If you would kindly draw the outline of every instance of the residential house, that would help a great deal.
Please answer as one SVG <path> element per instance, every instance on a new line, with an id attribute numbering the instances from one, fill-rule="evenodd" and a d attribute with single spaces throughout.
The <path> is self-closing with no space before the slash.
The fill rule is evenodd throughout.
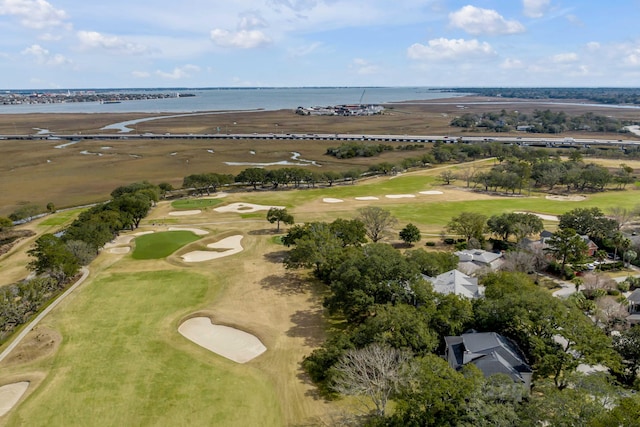
<path id="1" fill-rule="evenodd" d="M 473 249 L 471 250 L 464 250 L 455 252 L 459 259 L 458 270 L 466 274 L 471 275 L 475 274 L 480 270 L 488 270 L 495 271 L 503 264 L 503 255 L 500 253 L 489 252 L 481 249 Z"/>
<path id="2" fill-rule="evenodd" d="M 640 288 L 633 291 L 627 298 L 628 304 L 629 315 L 627 318 L 628 324 L 633 325 L 640 324 Z"/>
<path id="3" fill-rule="evenodd" d="M 458 336 L 451 336 L 445 337 L 445 357 L 452 368 L 458 370 L 467 364 L 472 363 L 481 370 L 486 377 L 499 373 L 506 374 L 516 382 L 521 383 L 526 387 L 530 388 L 533 371 L 526 362 L 524 357 L 515 344 L 511 342 L 501 335 L 494 332 L 487 332 L 481 333 L 472 331 Z"/>
<path id="4" fill-rule="evenodd" d="M 484 287 L 478 285 L 478 279 L 469 276 L 456 269 L 454 269 L 434 277 L 423 275 L 423 278 L 432 284 L 434 291 L 445 295 L 454 293 L 453 294 L 465 297 L 471 299 L 479 298 L 484 295 Z"/>

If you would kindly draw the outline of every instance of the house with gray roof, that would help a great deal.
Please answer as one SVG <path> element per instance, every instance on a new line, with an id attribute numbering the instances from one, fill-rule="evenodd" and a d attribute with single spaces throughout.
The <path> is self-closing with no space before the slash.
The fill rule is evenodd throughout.
<path id="1" fill-rule="evenodd" d="M 467 364 L 472 363 L 481 370 L 486 377 L 496 374 L 506 374 L 516 382 L 521 383 L 526 387 L 530 389 L 533 371 L 526 362 L 524 356 L 516 345 L 501 335 L 494 332 L 480 332 L 472 331 L 459 336 L 451 336 L 445 337 L 445 357 L 452 368 L 458 370 Z"/>
<path id="2" fill-rule="evenodd" d="M 626 318 L 630 325 L 640 324 L 640 288 L 633 291 L 627 298 L 628 304 L 629 316 Z"/>
<path id="3" fill-rule="evenodd" d="M 454 269 L 434 277 L 423 275 L 423 279 L 428 281 L 432 284 L 434 291 L 444 295 L 453 294 L 471 299 L 479 298 L 484 295 L 484 287 L 478 285 L 478 279 L 469 276 L 456 269 Z"/>
<path id="4" fill-rule="evenodd" d="M 471 275 L 476 273 L 480 270 L 488 270 L 495 271 L 503 264 L 503 257 L 502 253 L 496 253 L 478 249 L 470 249 L 454 252 L 454 254 L 459 257 L 458 270 L 466 274 Z"/>

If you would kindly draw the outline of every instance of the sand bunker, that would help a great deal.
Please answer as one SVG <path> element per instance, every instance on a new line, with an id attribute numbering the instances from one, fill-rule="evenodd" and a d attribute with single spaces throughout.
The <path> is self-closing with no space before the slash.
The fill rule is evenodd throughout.
<path id="1" fill-rule="evenodd" d="M 181 324 L 178 330 L 183 336 L 195 343 L 213 352 L 238 363 L 245 363 L 265 352 L 266 348 L 258 338 L 246 332 L 233 328 L 225 326 L 212 324 L 211 320 L 206 317 L 197 317 L 189 319 Z"/>
<path id="2" fill-rule="evenodd" d="M 545 214 L 541 214 L 532 212 L 525 212 L 519 211 L 521 212 L 513 212 L 516 213 L 528 213 L 536 216 L 542 219 L 542 220 L 553 221 L 559 221 L 559 220 L 558 216 Z"/>
<path id="3" fill-rule="evenodd" d="M 186 210 L 182 211 L 174 211 L 169 213 L 170 216 L 183 216 L 196 215 L 201 213 L 201 210 Z"/>
<path id="4" fill-rule="evenodd" d="M 0 388 L 0 417 L 1 417 L 11 410 L 16 403 L 17 403 L 27 390 L 29 386 L 29 382 L 23 381 L 25 382 L 21 382 L 5 385 Z"/>
<path id="5" fill-rule="evenodd" d="M 284 209 L 284 206 L 270 206 L 247 203 L 237 202 L 239 203 L 234 203 L 224 206 L 216 208 L 214 210 L 221 213 L 231 212 L 238 213 L 250 213 L 263 210 L 268 210 L 273 207 L 273 208 Z"/>
<path id="6" fill-rule="evenodd" d="M 355 200 L 362 201 L 372 201 L 379 200 L 379 198 L 374 196 L 365 196 L 361 197 L 355 197 Z"/>
<path id="7" fill-rule="evenodd" d="M 411 198 L 415 198 L 416 196 L 412 194 L 400 194 L 396 195 L 387 195 L 384 197 L 391 199 Z"/>
<path id="8" fill-rule="evenodd" d="M 123 247 L 118 247 L 110 248 L 108 251 L 113 254 L 125 254 L 130 252 L 131 248 L 127 246 Z"/>
<path id="9" fill-rule="evenodd" d="M 441 191 L 434 190 L 430 190 L 428 191 L 423 191 L 419 192 L 420 194 L 425 195 L 439 195 L 444 193 Z"/>
<path id="10" fill-rule="evenodd" d="M 186 262 L 202 262 L 232 255 L 240 252 L 244 249 L 241 245 L 242 235 L 234 235 L 236 236 L 231 236 L 214 243 L 207 245 L 207 248 L 214 249 L 214 251 L 193 251 L 182 255 L 182 259 Z"/>
<path id="11" fill-rule="evenodd" d="M 552 195 L 548 195 L 547 194 L 546 199 L 550 200 L 559 201 L 582 201 L 586 200 L 586 196 L 576 195 L 572 196 Z"/>
<path id="12" fill-rule="evenodd" d="M 205 235 L 209 234 L 209 232 L 205 230 L 197 228 L 190 228 L 174 227 L 170 227 L 169 226 L 168 231 L 189 231 L 199 236 Z"/>
<path id="13" fill-rule="evenodd" d="M 335 198 L 323 198 L 323 202 L 326 203 L 340 203 L 344 202 L 344 200 Z"/>

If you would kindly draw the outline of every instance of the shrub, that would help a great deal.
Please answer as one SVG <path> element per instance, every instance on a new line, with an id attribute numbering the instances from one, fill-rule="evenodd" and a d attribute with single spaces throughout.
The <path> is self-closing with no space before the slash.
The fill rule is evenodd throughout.
<path id="1" fill-rule="evenodd" d="M 455 239 L 451 238 L 447 238 L 443 239 L 444 244 L 451 245 L 453 245 L 455 243 Z"/>
<path id="2" fill-rule="evenodd" d="M 433 247 L 436 246 L 436 242 L 431 241 L 427 241 L 425 244 L 425 246 Z"/>
<path id="3" fill-rule="evenodd" d="M 628 292 L 630 289 L 631 284 L 625 280 L 626 281 L 621 282 L 617 284 L 617 289 L 621 292 Z"/>
<path id="4" fill-rule="evenodd" d="M 620 291 L 617 289 L 610 289 L 607 291 L 608 295 L 614 296 L 618 296 L 620 295 Z"/>

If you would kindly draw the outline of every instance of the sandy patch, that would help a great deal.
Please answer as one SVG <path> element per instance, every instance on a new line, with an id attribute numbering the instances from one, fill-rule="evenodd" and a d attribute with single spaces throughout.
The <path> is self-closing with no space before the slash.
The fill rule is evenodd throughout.
<path id="1" fill-rule="evenodd" d="M 108 251 L 113 254 L 124 254 L 129 253 L 131 248 L 127 246 L 123 247 L 118 247 L 110 248 Z"/>
<path id="2" fill-rule="evenodd" d="M 0 417 L 4 415 L 11 410 L 16 403 L 17 403 L 27 390 L 29 386 L 29 382 L 25 381 L 6 385 L 0 387 Z"/>
<path id="3" fill-rule="evenodd" d="M 355 197 L 355 200 L 362 201 L 372 201 L 379 200 L 379 198 L 374 196 L 364 196 L 360 197 Z"/>
<path id="4" fill-rule="evenodd" d="M 214 249 L 214 251 L 193 251 L 182 255 L 182 259 L 186 262 L 200 262 L 207 261 L 232 255 L 240 252 L 244 249 L 241 244 L 242 235 L 234 235 L 236 236 L 231 236 L 214 243 L 207 245 L 207 248 Z"/>
<path id="5" fill-rule="evenodd" d="M 169 212 L 169 215 L 172 216 L 187 216 L 200 214 L 203 211 L 199 210 L 186 210 L 184 211 L 177 211 Z"/>
<path id="6" fill-rule="evenodd" d="M 284 209 L 284 206 L 272 206 L 260 205 L 248 203 L 237 202 L 222 207 L 214 208 L 215 211 L 222 213 L 230 212 L 239 213 L 250 213 L 258 211 L 267 210 L 273 207 L 273 208 Z"/>
<path id="7" fill-rule="evenodd" d="M 558 216 L 552 215 L 542 214 L 531 212 L 513 212 L 516 213 L 528 213 L 536 216 L 542 219 L 542 220 L 553 221 L 559 221 L 559 220 Z"/>
<path id="8" fill-rule="evenodd" d="M 586 196 L 576 195 L 572 196 L 552 195 L 547 195 L 545 198 L 549 200 L 560 201 L 582 201 L 586 200 Z"/>
<path id="9" fill-rule="evenodd" d="M 111 248 L 118 246 L 126 245 L 130 244 L 132 240 L 139 236 L 154 233 L 154 231 L 142 231 L 144 232 L 139 232 L 132 234 L 124 235 L 120 235 L 113 240 L 114 241 L 109 242 L 104 246 L 106 249 Z"/>
<path id="10" fill-rule="evenodd" d="M 387 195 L 384 197 L 391 199 L 411 198 L 415 198 L 416 196 L 412 194 L 399 194 L 395 195 Z"/>
<path id="11" fill-rule="evenodd" d="M 112 241 L 105 244 L 105 248 L 108 248 L 116 246 L 125 245 L 129 244 L 136 236 L 132 235 L 122 235 L 117 237 Z"/>
<path id="12" fill-rule="evenodd" d="M 245 363 L 265 352 L 266 348 L 258 338 L 250 334 L 240 330 L 226 326 L 213 324 L 209 318 L 205 317 L 197 317 L 189 319 L 181 324 L 178 330 L 183 336 L 195 343 L 215 353 L 238 363 Z"/>
<path id="13" fill-rule="evenodd" d="M 340 203 L 344 202 L 344 200 L 335 198 L 323 198 L 323 202 L 326 203 Z"/>
<path id="14" fill-rule="evenodd" d="M 170 227 L 169 226 L 168 231 L 188 231 L 192 232 L 197 235 L 200 236 L 209 234 L 209 232 L 205 230 L 197 228 L 190 228 L 174 227 Z"/>
<path id="15" fill-rule="evenodd" d="M 445 194 L 441 191 L 434 190 L 430 190 L 428 191 L 423 191 L 419 192 L 420 194 L 425 195 L 436 195 Z"/>

